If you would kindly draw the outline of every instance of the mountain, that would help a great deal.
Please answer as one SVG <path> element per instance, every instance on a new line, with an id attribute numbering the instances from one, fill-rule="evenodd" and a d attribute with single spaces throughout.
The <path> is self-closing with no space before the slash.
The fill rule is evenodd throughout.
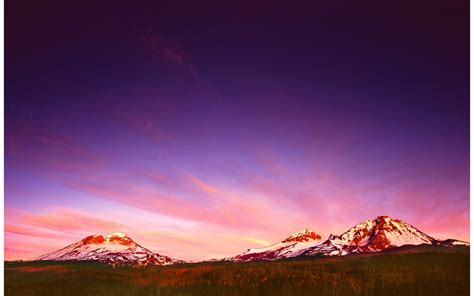
<path id="1" fill-rule="evenodd" d="M 211 260 L 209 261 L 226 261 L 239 262 L 261 260 L 274 260 L 286 258 L 309 256 L 341 256 L 360 253 L 374 253 L 403 246 L 418 245 L 437 245 L 446 247 L 460 245 L 469 246 L 469 243 L 454 239 L 438 240 L 422 232 L 413 226 L 401 220 L 391 218 L 387 216 L 380 216 L 372 220 L 363 221 L 339 235 L 330 235 L 324 240 L 320 234 L 308 229 L 304 229 L 289 236 L 280 242 L 267 247 L 251 249 L 233 257 Z M 155 253 L 141 246 L 123 233 L 113 233 L 105 236 L 99 235 L 89 236 L 64 248 L 38 257 L 32 260 L 73 261 L 94 261 L 115 264 L 138 265 L 167 265 L 186 262 Z"/>
<path id="2" fill-rule="evenodd" d="M 309 230 L 303 230 L 292 235 L 283 241 L 268 247 L 256 249 L 250 249 L 243 253 L 234 257 L 224 259 L 235 261 L 272 260 L 284 258 L 308 256 L 340 256 L 359 253 L 368 253 L 379 252 L 388 249 L 409 245 L 440 245 L 444 246 L 463 245 L 469 245 L 469 243 L 453 239 L 443 240 L 438 240 L 422 232 L 413 226 L 401 220 L 391 218 L 387 216 L 380 216 L 372 220 L 367 220 L 356 225 L 340 235 L 330 235 L 326 240 L 321 240 L 321 236 Z"/>
<path id="3" fill-rule="evenodd" d="M 308 249 L 301 254 L 306 256 L 319 255 L 345 255 L 354 253 L 373 252 L 378 252 L 389 248 L 398 247 L 404 245 L 409 245 L 432 244 L 437 241 L 433 238 L 415 228 L 409 224 L 397 219 L 393 219 L 387 216 L 380 216 L 372 220 L 367 220 L 356 225 L 340 235 L 330 235 L 326 241 L 319 245 Z"/>
<path id="4" fill-rule="evenodd" d="M 302 253 L 301 252 L 306 250 L 310 247 L 318 244 L 321 240 L 321 236 L 313 231 L 308 229 L 304 229 L 291 235 L 282 241 L 273 245 L 264 248 L 250 249 L 243 253 L 234 257 L 224 259 L 227 261 L 235 261 L 239 262 L 243 261 L 264 260 L 273 260 L 282 258 L 295 257 Z"/>
<path id="5" fill-rule="evenodd" d="M 141 246 L 123 233 L 113 233 L 105 236 L 99 235 L 89 236 L 64 248 L 38 257 L 32 260 L 72 261 L 94 261 L 113 264 L 140 265 L 166 265 L 184 262 L 165 256 L 159 255 Z"/>

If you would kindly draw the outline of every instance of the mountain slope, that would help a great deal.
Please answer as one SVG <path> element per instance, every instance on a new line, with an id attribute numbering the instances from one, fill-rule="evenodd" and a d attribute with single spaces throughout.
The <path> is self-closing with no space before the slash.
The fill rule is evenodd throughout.
<path id="1" fill-rule="evenodd" d="M 309 230 L 304 230 L 296 233 L 281 242 L 264 248 L 250 249 L 243 253 L 236 256 L 224 259 L 225 260 L 238 262 L 243 261 L 266 260 L 272 260 L 303 256 L 340 256 L 358 253 L 368 253 L 379 252 L 388 249 L 411 245 L 438 245 L 442 246 L 467 245 L 470 243 L 452 239 L 442 241 L 434 238 L 422 232 L 413 226 L 401 220 L 391 218 L 387 216 L 380 216 L 374 219 L 361 222 L 340 235 L 330 235 L 326 240 L 321 240 L 321 236 Z"/>
<path id="2" fill-rule="evenodd" d="M 94 261 L 115 264 L 146 265 L 167 265 L 175 263 L 182 262 L 168 257 L 157 254 L 141 246 L 123 233 L 113 233 L 105 236 L 99 235 L 89 236 L 78 242 L 72 244 L 64 248 L 38 257 L 32 260 L 72 261 Z"/>
<path id="3" fill-rule="evenodd" d="M 264 260 L 272 260 L 297 256 L 310 247 L 318 244 L 321 240 L 321 236 L 313 231 L 308 229 L 304 229 L 293 234 L 282 241 L 273 245 L 263 248 L 249 249 L 245 252 L 234 257 L 226 258 L 227 261 L 235 261 L 239 262 L 243 261 Z"/>
<path id="4" fill-rule="evenodd" d="M 310 248 L 302 253 L 303 256 L 326 255 L 332 256 L 337 255 L 344 255 L 356 253 L 379 252 L 387 249 L 394 248 L 406 245 L 419 245 L 423 244 L 444 245 L 467 244 L 467 243 L 455 240 L 440 241 L 426 234 L 409 224 L 401 220 L 391 218 L 387 216 L 380 216 L 372 220 L 368 220 L 360 223 L 338 236 L 330 235 L 328 239 L 321 244 Z"/>

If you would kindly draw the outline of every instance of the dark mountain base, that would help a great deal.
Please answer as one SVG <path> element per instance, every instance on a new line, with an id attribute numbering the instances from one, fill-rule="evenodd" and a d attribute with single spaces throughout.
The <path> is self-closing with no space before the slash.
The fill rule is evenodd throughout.
<path id="1" fill-rule="evenodd" d="M 5 295 L 165 295 L 469 295 L 469 247 L 458 247 L 423 246 L 419 247 L 406 247 L 375 255 L 356 255 L 343 257 L 313 258 L 270 262 L 185 264 L 173 266 L 117 267 L 95 263 L 65 262 L 5 262 Z"/>

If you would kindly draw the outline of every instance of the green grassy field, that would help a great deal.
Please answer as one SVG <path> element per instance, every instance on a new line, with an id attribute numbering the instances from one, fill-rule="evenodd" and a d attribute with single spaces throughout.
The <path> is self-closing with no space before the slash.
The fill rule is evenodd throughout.
<path id="1" fill-rule="evenodd" d="M 241 263 L 202 263 L 160 267 L 156 266 L 144 267 L 115 267 L 93 263 L 55 262 L 5 262 L 5 295 L 64 295 L 68 296 L 83 295 L 469 295 L 469 249 L 465 247 L 448 248 L 436 247 L 424 247 L 415 249 L 407 249 L 375 255 L 360 255 L 332 258 L 316 258 L 267 262 Z"/>

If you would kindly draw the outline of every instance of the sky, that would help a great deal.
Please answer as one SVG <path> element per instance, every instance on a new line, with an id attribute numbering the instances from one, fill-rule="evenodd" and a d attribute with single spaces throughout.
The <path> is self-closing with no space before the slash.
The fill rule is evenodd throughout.
<path id="1" fill-rule="evenodd" d="M 362 2 L 322 1 L 281 5 L 272 1 L 242 2 L 235 5 L 199 1 L 107 2 L 91 5 L 80 2 L 51 1 L 27 3 L 7 1 L 5 13 L 5 259 L 30 259 L 63 247 L 89 235 L 123 232 L 152 251 L 184 260 L 199 260 L 229 256 L 279 241 L 302 228 L 310 228 L 322 235 L 339 234 L 360 222 L 383 215 L 399 218 L 438 239 L 456 238 L 469 241 L 469 28 L 468 1 L 441 1 Z"/>

